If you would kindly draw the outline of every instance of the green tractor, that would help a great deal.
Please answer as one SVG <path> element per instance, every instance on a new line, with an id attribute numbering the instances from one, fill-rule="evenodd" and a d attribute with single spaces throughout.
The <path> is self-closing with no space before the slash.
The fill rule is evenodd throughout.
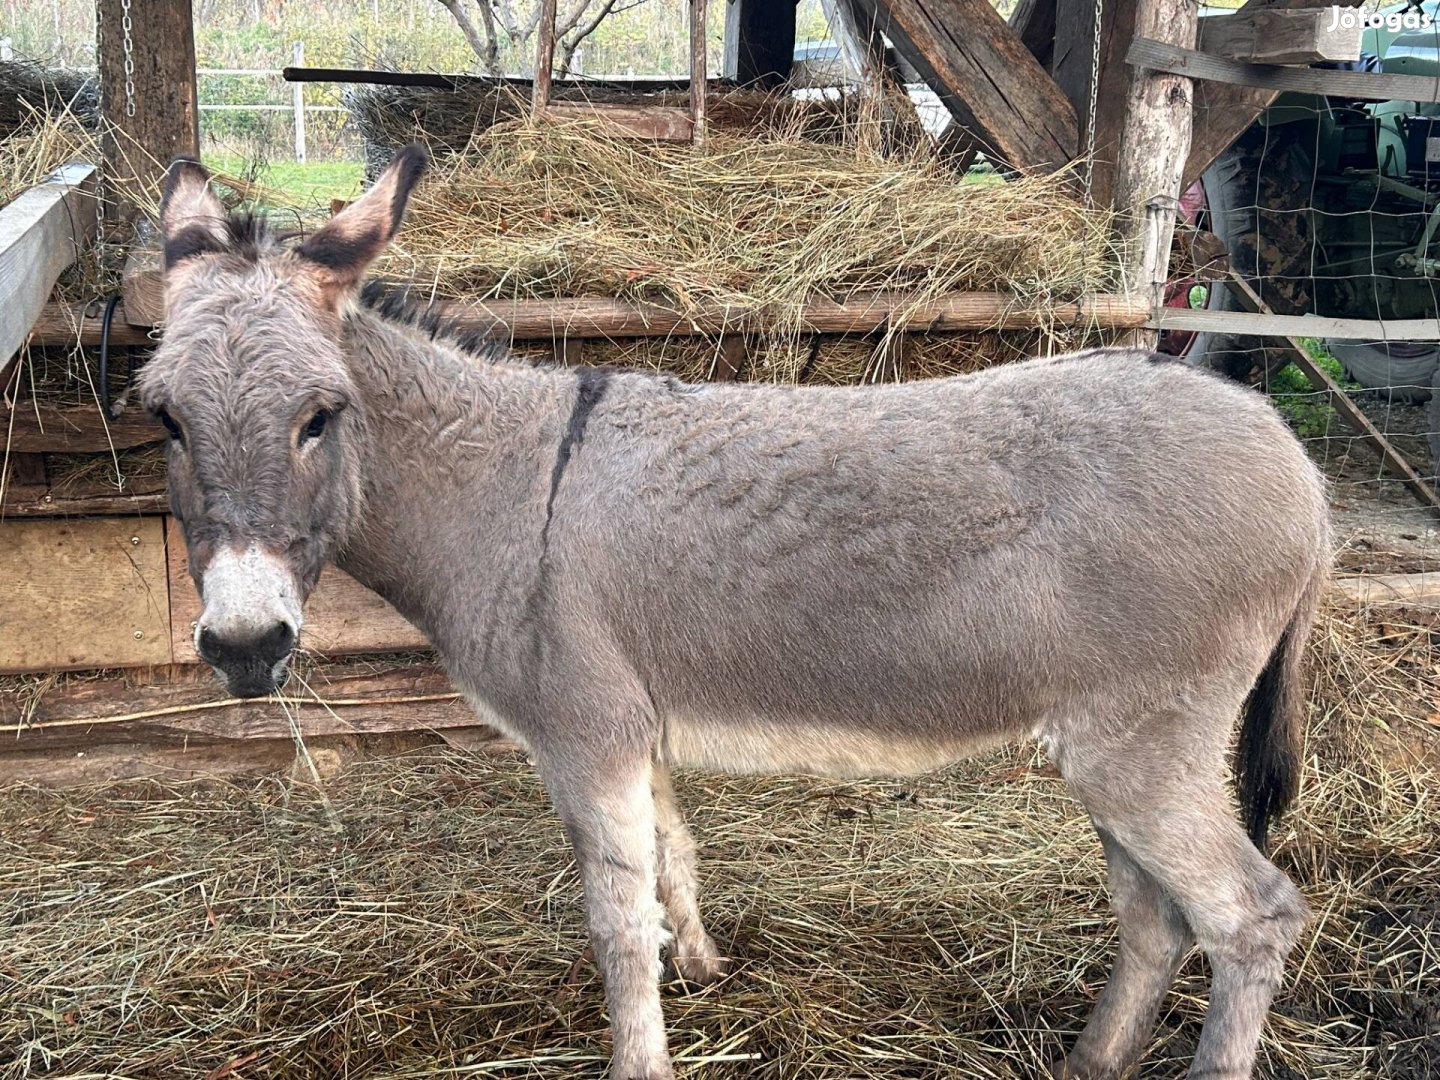
<path id="1" fill-rule="evenodd" d="M 1401 101 L 1371 102 L 1287 93 L 1278 98 L 1255 125 L 1220 156 L 1181 200 L 1187 221 L 1214 233 L 1228 248 L 1231 268 L 1254 281 L 1264 300 L 1277 312 L 1374 319 L 1435 318 L 1440 291 L 1440 104 Z M 1325 342 L 1356 382 L 1403 402 L 1431 401 L 1431 449 L 1440 449 L 1440 342 Z M 1370 29 L 1363 38 L 1359 69 L 1440 77 L 1440 0 L 1426 0 L 1421 10 L 1436 20 L 1429 29 Z M 1217 334 L 1169 334 L 1161 347 L 1243 378 L 1267 369 L 1264 345 L 1259 339 Z M 1240 307 L 1223 284 L 1179 281 L 1170 302 L 1221 310 Z"/>

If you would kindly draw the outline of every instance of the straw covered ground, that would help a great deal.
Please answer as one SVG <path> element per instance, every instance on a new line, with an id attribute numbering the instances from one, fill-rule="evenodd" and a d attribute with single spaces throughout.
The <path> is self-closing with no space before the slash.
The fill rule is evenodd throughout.
<path id="1" fill-rule="evenodd" d="M 237 783 L 133 783 L 61 793 L 14 787 L 0 794 L 0 1076 L 282 1078 L 488 1076 L 598 1078 L 607 1046 L 598 976 L 587 959 L 577 876 L 535 776 L 523 759 L 432 751 L 356 765 L 321 787 L 283 779 Z M 821 780 L 685 778 L 681 793 L 702 846 L 703 910 L 738 970 L 718 987 L 665 1000 L 682 1076 L 711 1079 L 1030 1078 L 1077 1033 L 1103 981 L 1114 941 L 1098 845 L 1082 812 L 1032 750 L 1018 747 L 916 781 L 845 783 Z M 1440 660 L 1428 629 L 1329 613 L 1315 632 L 1316 691 L 1301 805 L 1278 831 L 1277 860 L 1298 879 L 1316 914 L 1266 1031 L 1262 1077 L 1411 1080 L 1440 1075 L 1440 775 L 1434 716 Z M 1165 1008 L 1144 1076 L 1179 1077 L 1193 1051 L 1207 992 L 1203 961 L 1192 956 Z"/>

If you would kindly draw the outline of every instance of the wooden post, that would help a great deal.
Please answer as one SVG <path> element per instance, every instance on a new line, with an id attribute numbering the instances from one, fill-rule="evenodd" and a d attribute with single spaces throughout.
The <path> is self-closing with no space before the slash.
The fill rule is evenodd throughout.
<path id="1" fill-rule="evenodd" d="M 788 78 L 793 61 L 796 33 L 796 5 L 794 0 L 727 0 L 722 71 L 725 77 L 741 85 L 755 85 L 761 88 L 773 88 Z"/>
<path id="2" fill-rule="evenodd" d="M 1137 68 L 1128 95 L 1116 173 L 1114 205 L 1119 215 L 1119 231 L 1128 248 L 1125 268 L 1128 291 L 1161 306 L 1183 170 L 1189 151 L 1192 121 L 1192 84 L 1187 77 Z M 1198 0 L 1137 0 L 1134 36 L 1150 38 L 1191 49 L 1197 37 Z M 1156 331 L 1144 330 L 1132 333 L 1131 344 L 1153 348 L 1159 339 Z"/>
<path id="3" fill-rule="evenodd" d="M 305 115 L 304 83 L 298 81 L 293 84 L 294 142 L 296 163 L 305 164 L 307 159 Z M 304 41 L 298 41 L 293 44 L 292 55 L 292 65 L 298 68 L 304 66 Z"/>
<path id="4" fill-rule="evenodd" d="M 689 10 L 690 20 L 689 38 L 690 42 L 690 102 L 693 125 L 692 140 L 698 146 L 705 142 L 707 74 L 706 30 L 706 14 L 707 0 L 690 0 Z"/>
<path id="5" fill-rule="evenodd" d="M 542 0 L 536 34 L 537 52 L 533 84 L 532 108 L 537 118 L 544 112 L 550 102 L 555 44 L 555 27 L 557 7 L 557 0 Z"/>
<path id="6" fill-rule="evenodd" d="M 176 156 L 199 156 L 199 136 L 192 0 L 97 0 L 97 62 L 103 114 L 102 134 L 103 176 L 111 195 L 106 214 L 116 220 L 132 219 L 136 206 L 155 202 L 165 170 Z"/>

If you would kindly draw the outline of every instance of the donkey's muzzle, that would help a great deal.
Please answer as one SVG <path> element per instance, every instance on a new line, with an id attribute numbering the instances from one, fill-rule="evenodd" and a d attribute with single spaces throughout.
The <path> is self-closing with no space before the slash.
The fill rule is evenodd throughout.
<path id="1" fill-rule="evenodd" d="M 246 698 L 263 696 L 277 690 L 286 677 L 288 662 L 297 642 L 297 634 L 293 625 L 282 619 L 258 635 L 226 636 L 204 627 L 198 632 L 197 645 L 199 655 L 225 677 L 231 696 Z"/>

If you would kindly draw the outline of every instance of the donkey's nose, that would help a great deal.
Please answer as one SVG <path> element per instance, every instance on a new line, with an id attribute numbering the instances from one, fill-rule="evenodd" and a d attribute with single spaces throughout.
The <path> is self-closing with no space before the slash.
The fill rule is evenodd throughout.
<path id="1" fill-rule="evenodd" d="M 258 634 L 238 632 L 224 633 L 202 624 L 197 635 L 197 649 L 201 657 L 224 675 L 231 694 L 237 697 L 259 697 L 274 691 L 284 679 L 286 664 L 298 641 L 295 626 L 287 620 L 279 620 Z"/>

